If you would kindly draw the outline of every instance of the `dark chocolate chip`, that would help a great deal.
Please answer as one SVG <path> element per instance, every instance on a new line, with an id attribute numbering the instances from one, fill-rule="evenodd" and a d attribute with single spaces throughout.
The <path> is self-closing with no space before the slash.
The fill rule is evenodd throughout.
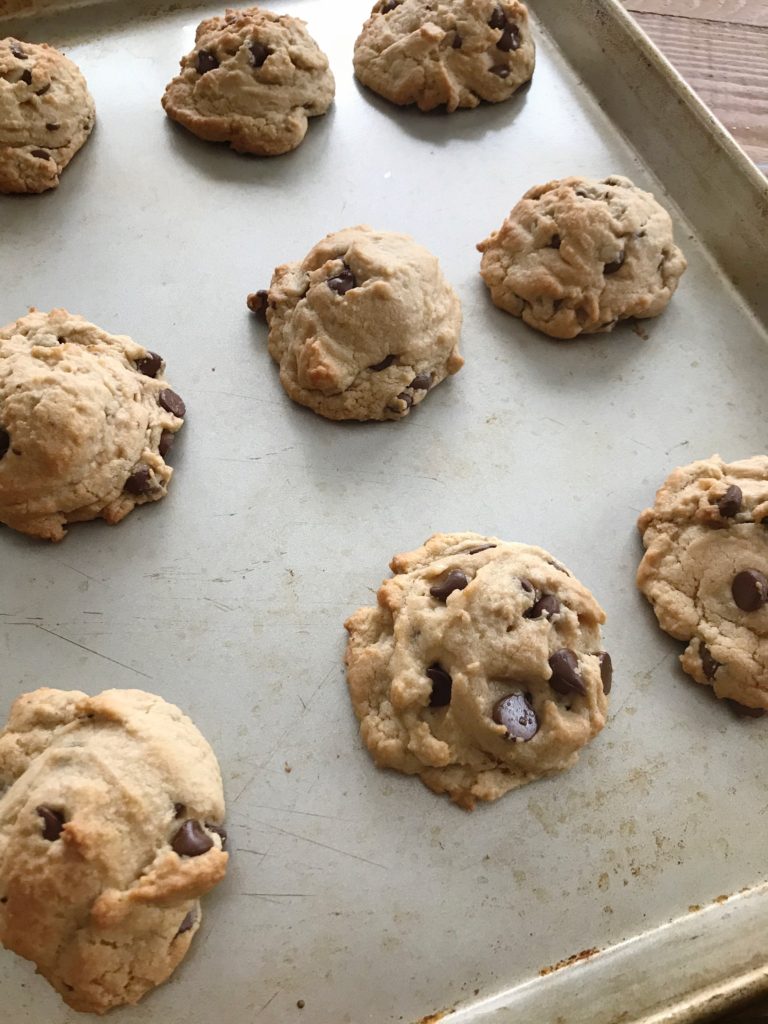
<path id="1" fill-rule="evenodd" d="M 714 679 L 717 671 L 721 664 L 714 659 L 709 649 L 705 645 L 700 644 L 699 650 L 703 673 L 708 680 Z"/>
<path id="2" fill-rule="evenodd" d="M 31 151 L 30 155 L 36 158 L 44 160 L 50 160 L 51 156 L 50 152 L 42 149 L 36 149 Z"/>
<path id="3" fill-rule="evenodd" d="M 390 12 L 400 5 L 403 0 L 387 0 L 381 10 L 381 14 L 386 14 Z"/>
<path id="4" fill-rule="evenodd" d="M 196 919 L 196 915 L 194 911 L 190 911 L 184 918 L 179 927 L 177 932 L 177 936 L 183 934 L 188 931 L 194 926 Z"/>
<path id="5" fill-rule="evenodd" d="M 390 354 L 378 363 L 368 367 L 369 370 L 373 372 L 379 372 L 385 370 L 397 360 L 397 355 Z"/>
<path id="6" fill-rule="evenodd" d="M 530 703 L 530 695 L 524 695 L 520 693 L 510 693 L 498 701 L 493 708 L 492 717 L 495 722 L 505 727 L 508 739 L 526 741 L 531 740 L 538 730 L 538 721 L 535 713 Z"/>
<path id="7" fill-rule="evenodd" d="M 502 35 L 496 44 L 496 48 L 503 52 L 513 52 L 520 48 L 521 42 L 520 31 L 516 23 L 508 22 L 504 28 Z"/>
<path id="8" fill-rule="evenodd" d="M 421 372 L 414 377 L 409 386 L 414 390 L 427 390 L 431 387 L 432 379 L 432 374 L 429 372 Z"/>
<path id="9" fill-rule="evenodd" d="M 468 550 L 468 554 L 473 555 L 489 549 L 497 548 L 497 545 L 492 543 L 488 543 L 486 544 L 480 545 L 472 548 Z"/>
<path id="10" fill-rule="evenodd" d="M 503 79 L 507 78 L 509 76 L 510 70 L 508 66 L 504 65 L 494 65 L 489 69 L 490 73 L 494 74 Z"/>
<path id="11" fill-rule="evenodd" d="M 208 852 L 215 844 L 197 820 L 188 820 L 178 830 L 171 841 L 171 848 L 180 856 L 196 857 Z"/>
<path id="12" fill-rule="evenodd" d="M 219 67 L 219 61 L 215 55 L 209 51 L 201 49 L 198 53 L 196 63 L 196 70 L 201 76 Z"/>
<path id="13" fill-rule="evenodd" d="M 405 403 L 406 407 L 409 408 L 413 405 L 413 397 L 406 392 L 402 392 L 396 396 L 397 398 Z"/>
<path id="14" fill-rule="evenodd" d="M 151 378 L 155 378 L 160 370 L 163 360 L 159 354 L 149 351 L 146 356 L 136 361 L 136 369 L 141 373 Z"/>
<path id="15" fill-rule="evenodd" d="M 496 29 L 501 29 L 505 28 L 507 21 L 506 15 L 501 5 L 497 4 L 492 13 L 488 23 L 491 28 Z"/>
<path id="16" fill-rule="evenodd" d="M 452 41 L 451 45 L 453 49 L 458 49 L 462 47 L 463 43 L 463 38 L 457 33 L 455 33 Z"/>
<path id="17" fill-rule="evenodd" d="M 57 123 L 46 123 L 46 130 L 53 132 L 60 129 L 61 125 Z"/>
<path id="18" fill-rule="evenodd" d="M 614 260 L 604 265 L 603 271 L 604 275 L 612 275 L 619 271 L 625 262 L 625 254 L 622 250 Z"/>
<path id="19" fill-rule="evenodd" d="M 182 803 L 176 802 L 174 805 L 174 815 L 176 818 L 180 818 L 184 816 L 186 810 L 186 806 Z"/>
<path id="20" fill-rule="evenodd" d="M 158 396 L 158 404 L 165 410 L 179 418 L 183 418 L 186 413 L 185 403 L 180 396 L 170 389 L 163 389 Z"/>
<path id="21" fill-rule="evenodd" d="M 144 464 L 140 464 L 127 479 L 124 485 L 124 490 L 132 494 L 138 495 L 143 494 L 150 490 L 151 486 L 149 467 Z"/>
<path id="22" fill-rule="evenodd" d="M 158 450 L 159 454 L 164 458 L 172 448 L 175 441 L 175 433 L 168 430 L 163 430 L 159 439 Z"/>
<path id="23" fill-rule="evenodd" d="M 255 293 L 249 294 L 247 298 L 247 305 L 251 312 L 257 315 L 266 323 L 266 315 L 268 304 L 268 298 L 269 294 L 267 290 L 260 290 Z"/>
<path id="24" fill-rule="evenodd" d="M 205 826 L 207 830 L 216 834 L 220 837 L 222 850 L 226 848 L 228 836 L 227 830 L 224 826 L 216 825 L 206 822 Z"/>
<path id="25" fill-rule="evenodd" d="M 24 50 L 16 43 L 10 45 L 10 50 L 13 56 L 21 60 L 27 60 L 28 56 Z"/>
<path id="26" fill-rule="evenodd" d="M 554 249 L 560 249 L 561 245 L 561 238 L 559 234 L 555 234 L 551 239 L 548 246 Z"/>
<path id="27" fill-rule="evenodd" d="M 328 279 L 327 283 L 329 288 L 337 294 L 342 295 L 357 287 L 357 282 L 351 270 L 345 266 L 343 270 L 338 274 Z"/>
<path id="28" fill-rule="evenodd" d="M 430 595 L 441 601 L 446 601 L 449 595 L 456 590 L 463 590 L 468 584 L 468 580 L 464 572 L 460 570 L 451 570 L 444 578 L 441 582 L 434 585 L 430 588 Z"/>
<path id="29" fill-rule="evenodd" d="M 259 41 L 255 40 L 250 43 L 249 49 L 251 56 L 251 62 L 255 69 L 261 68 L 273 51 Z"/>
<path id="30" fill-rule="evenodd" d="M 550 619 L 561 610 L 561 605 L 558 599 L 550 594 L 543 594 L 534 603 L 531 607 L 524 612 L 524 617 L 530 619 L 537 619 L 543 616 Z"/>
<path id="31" fill-rule="evenodd" d="M 731 485 L 717 503 L 720 514 L 725 518 L 731 518 L 736 516 L 740 510 L 743 497 L 741 489 L 736 485 Z"/>
<path id="32" fill-rule="evenodd" d="M 36 813 L 43 819 L 43 838 L 50 842 L 58 840 L 61 834 L 64 823 L 64 817 L 62 813 L 47 806 L 41 805 L 36 808 Z"/>
<path id="33" fill-rule="evenodd" d="M 742 610 L 748 612 L 756 611 L 765 604 L 768 599 L 768 580 L 764 574 L 757 570 L 744 570 L 736 575 L 732 583 L 732 595 L 735 603 Z"/>
<path id="34" fill-rule="evenodd" d="M 613 672 L 611 655 L 607 652 L 601 652 L 598 656 L 598 661 L 604 695 L 608 695 L 612 687 L 612 680 Z"/>
<path id="35" fill-rule="evenodd" d="M 29 69 L 25 69 L 19 79 L 27 85 L 32 85 L 32 74 Z"/>
<path id="36" fill-rule="evenodd" d="M 571 649 L 559 649 L 549 659 L 549 665 L 552 671 L 552 676 L 549 681 L 551 687 L 559 693 L 566 694 L 573 692 L 586 696 L 586 690 L 578 668 L 578 658 Z"/>
<path id="37" fill-rule="evenodd" d="M 429 701 L 429 707 L 443 707 L 448 705 L 451 699 L 452 683 L 452 676 L 437 663 L 436 663 L 427 668 L 426 673 L 432 682 L 432 689 Z"/>
<path id="38" fill-rule="evenodd" d="M 45 84 L 42 88 L 36 91 L 36 96 L 43 96 L 49 91 L 51 87 L 51 82 Z"/>
<path id="39" fill-rule="evenodd" d="M 749 707 L 741 704 L 741 703 L 731 699 L 726 699 L 727 703 L 733 712 L 739 717 L 758 718 L 763 717 L 766 713 L 766 709 Z"/>
<path id="40" fill-rule="evenodd" d="M 528 579 L 521 578 L 520 581 L 521 586 L 524 592 L 529 593 L 535 593 L 535 589 L 532 583 Z"/>
<path id="41" fill-rule="evenodd" d="M 2 459 L 10 448 L 10 436 L 6 430 L 0 428 L 0 459 Z"/>

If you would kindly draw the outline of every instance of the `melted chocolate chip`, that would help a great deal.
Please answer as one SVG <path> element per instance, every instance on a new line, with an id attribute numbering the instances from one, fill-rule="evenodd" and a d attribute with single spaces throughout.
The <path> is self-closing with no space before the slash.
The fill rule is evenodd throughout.
<path id="1" fill-rule="evenodd" d="M 530 703 L 530 695 L 524 695 L 520 693 L 510 693 L 498 701 L 493 708 L 492 717 L 496 723 L 504 726 L 507 732 L 507 738 L 514 741 L 520 740 L 524 742 L 533 738 L 538 730 L 538 721 L 535 713 Z"/>
<path id="2" fill-rule="evenodd" d="M 61 834 L 64 823 L 64 817 L 62 813 L 47 806 L 41 805 L 36 808 L 36 813 L 42 818 L 43 824 L 43 830 L 42 834 L 44 839 L 50 842 L 58 840 Z"/>
<path id="3" fill-rule="evenodd" d="M 186 806 L 182 803 L 176 802 L 174 805 L 174 815 L 176 819 L 180 818 L 184 816 L 186 810 Z"/>
<path id="4" fill-rule="evenodd" d="M 736 485 L 731 485 L 717 503 L 719 514 L 725 518 L 731 518 L 736 516 L 741 508 L 743 496 L 740 488 Z"/>
<path id="5" fill-rule="evenodd" d="M 400 5 L 403 0 L 387 0 L 381 10 L 381 14 L 386 14 L 390 12 Z"/>
<path id="6" fill-rule="evenodd" d="M 552 671 L 552 676 L 549 681 L 552 688 L 557 692 L 563 694 L 575 692 L 586 696 L 586 690 L 578 668 L 578 658 L 571 649 L 559 649 L 549 659 L 549 665 Z"/>
<path id="7" fill-rule="evenodd" d="M 370 366 L 367 368 L 372 372 L 379 372 L 385 370 L 397 360 L 397 355 L 390 354 L 378 363 Z"/>
<path id="8" fill-rule="evenodd" d="M 36 158 L 44 160 L 50 160 L 51 156 L 50 152 L 42 149 L 36 149 L 31 151 L 30 155 Z"/>
<path id="9" fill-rule="evenodd" d="M 717 671 L 721 664 L 714 659 L 709 649 L 704 645 L 700 643 L 699 651 L 702 668 L 703 673 L 708 680 L 714 679 Z"/>
<path id="10" fill-rule="evenodd" d="M 43 96 L 49 91 L 51 87 L 51 82 L 45 84 L 42 88 L 36 91 L 36 96 Z"/>
<path id="11" fill-rule="evenodd" d="M 208 852 L 215 844 L 197 820 L 187 820 L 176 833 L 171 841 L 171 848 L 180 856 L 195 857 Z"/>
<path id="12" fill-rule="evenodd" d="M 497 49 L 503 52 L 513 52 L 520 48 L 521 42 L 520 31 L 518 27 L 515 23 L 509 22 L 505 26 L 502 35 L 496 44 Z"/>
<path id="13" fill-rule="evenodd" d="M 27 85 L 32 85 L 32 74 L 29 69 L 25 69 L 19 79 Z"/>
<path id="14" fill-rule="evenodd" d="M 219 60 L 212 52 L 205 50 L 199 50 L 196 62 L 196 70 L 201 76 L 219 67 Z"/>
<path id="15" fill-rule="evenodd" d="M 497 4 L 492 13 L 488 23 L 491 28 L 496 29 L 503 29 L 507 23 L 507 19 L 503 8 Z"/>
<path id="16" fill-rule="evenodd" d="M 733 712 L 739 717 L 758 718 L 763 717 L 766 713 L 766 709 L 749 707 L 731 699 L 726 699 L 727 703 Z"/>
<path id="17" fill-rule="evenodd" d="M 431 387 L 432 379 L 432 374 L 429 372 L 421 372 L 414 377 L 409 386 L 414 390 L 427 390 Z"/>
<path id="18" fill-rule="evenodd" d="M 136 361 L 136 368 L 138 372 L 151 378 L 156 378 L 158 372 L 159 372 L 163 362 L 162 358 L 159 354 L 149 351 L 146 356 Z"/>
<path id="19" fill-rule="evenodd" d="M 504 65 L 494 65 L 489 69 L 490 73 L 494 74 L 503 79 L 507 78 L 509 76 L 510 70 L 508 66 Z"/>
<path id="20" fill-rule="evenodd" d="M 268 298 L 269 294 L 267 290 L 260 290 L 255 293 L 249 294 L 247 298 L 247 305 L 250 311 L 261 318 L 265 323 L 267 318 L 266 314 L 268 306 Z"/>
<path id="21" fill-rule="evenodd" d="M 452 676 L 437 663 L 426 669 L 426 674 L 432 682 L 432 689 L 429 701 L 429 707 L 446 707 L 450 703 L 452 688 Z"/>
<path id="22" fill-rule="evenodd" d="M 612 686 L 612 677 L 613 675 L 612 660 L 608 652 L 601 652 L 598 656 L 598 662 L 599 666 L 603 691 L 606 696 L 610 693 Z"/>
<path id="23" fill-rule="evenodd" d="M 144 464 L 140 464 L 127 479 L 124 485 L 124 490 L 132 494 L 138 495 L 143 494 L 150 490 L 151 486 L 149 467 Z"/>
<path id="24" fill-rule="evenodd" d="M 177 936 L 183 934 L 188 931 L 194 926 L 196 919 L 196 915 L 194 911 L 190 911 L 184 918 L 179 927 L 177 932 Z"/>
<path id="25" fill-rule="evenodd" d="M 405 403 L 406 407 L 409 408 L 413 405 L 413 397 L 406 392 L 402 392 L 397 395 L 398 399 Z"/>
<path id="26" fill-rule="evenodd" d="M 765 604 L 768 599 L 768 580 L 762 572 L 753 569 L 740 572 L 734 577 L 731 590 L 734 602 L 742 610 L 748 612 L 756 611 Z"/>
<path id="27" fill-rule="evenodd" d="M 208 831 L 214 833 L 220 837 L 222 849 L 225 849 L 227 844 L 228 834 L 226 828 L 220 825 L 216 825 L 206 822 L 205 826 Z"/>
<path id="28" fill-rule="evenodd" d="M 185 403 L 180 396 L 170 389 L 163 389 L 158 396 L 158 404 L 166 411 L 179 418 L 183 418 L 186 413 Z"/>
<path id="29" fill-rule="evenodd" d="M 344 269 L 338 274 L 328 279 L 327 284 L 330 289 L 339 295 L 344 295 L 349 291 L 357 287 L 357 282 L 351 270 L 345 265 Z"/>
<path id="30" fill-rule="evenodd" d="M 492 543 L 489 543 L 481 545 L 472 548 L 468 550 L 468 554 L 473 555 L 481 552 L 487 550 L 492 549 L 497 547 L 497 545 Z M 526 581 L 521 581 L 522 584 Z"/>
<path id="31" fill-rule="evenodd" d="M 47 123 L 45 127 L 49 131 L 54 132 L 60 129 L 61 125 L 57 123 Z"/>
<path id="32" fill-rule="evenodd" d="M 554 234 L 547 246 L 556 249 L 560 249 L 561 245 L 561 238 L 559 234 Z"/>
<path id="33" fill-rule="evenodd" d="M 619 271 L 625 262 L 625 254 L 622 250 L 614 260 L 604 265 L 603 270 L 604 275 L 612 275 Z"/>
<path id="34" fill-rule="evenodd" d="M 550 594 L 543 594 L 536 600 L 532 606 L 523 613 L 523 617 L 530 619 L 537 619 L 543 616 L 550 619 L 561 610 L 561 605 L 558 599 Z"/>
<path id="35" fill-rule="evenodd" d="M 10 45 L 10 50 L 13 56 L 20 60 L 27 60 L 28 56 L 18 43 L 14 43 Z"/>
<path id="36" fill-rule="evenodd" d="M 261 68 L 273 51 L 259 41 L 253 40 L 249 47 L 251 62 L 254 68 Z"/>
<path id="37" fill-rule="evenodd" d="M 529 593 L 535 593 L 535 588 L 531 582 L 527 579 L 521 578 L 520 581 L 521 586 L 524 592 Z"/>
<path id="38" fill-rule="evenodd" d="M 163 430 L 159 439 L 158 450 L 159 454 L 164 458 L 173 446 L 175 439 L 175 433 L 168 430 Z"/>
<path id="39" fill-rule="evenodd" d="M 434 585 L 430 588 L 430 595 L 440 601 L 446 601 L 449 595 L 456 590 L 462 590 L 467 587 L 469 581 L 463 571 L 459 570 L 451 570 L 444 578 L 441 582 Z"/>
<path id="40" fill-rule="evenodd" d="M 10 448 L 10 436 L 6 430 L 0 428 L 0 459 L 2 459 Z"/>
<path id="41" fill-rule="evenodd" d="M 460 34 L 456 33 L 455 32 L 451 45 L 453 49 L 458 49 L 462 47 L 463 43 L 463 39 Z"/>

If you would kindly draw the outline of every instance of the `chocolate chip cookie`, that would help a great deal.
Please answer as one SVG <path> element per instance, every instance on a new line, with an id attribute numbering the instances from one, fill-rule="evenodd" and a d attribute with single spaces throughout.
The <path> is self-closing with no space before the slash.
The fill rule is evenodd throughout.
<path id="1" fill-rule="evenodd" d="M 674 242 L 671 218 L 651 194 L 641 190 L 625 177 L 613 176 L 598 182 L 574 177 L 534 187 L 514 207 L 500 229 L 476 246 L 482 254 L 481 273 L 497 306 L 551 337 L 570 340 L 578 335 L 611 331 L 620 319 L 655 317 L 666 308 L 688 263 Z"/>
<path id="2" fill-rule="evenodd" d="M 280 380 L 289 397 L 325 417 L 335 420 L 400 420 L 448 375 L 456 373 L 464 363 L 457 349 L 462 318 L 459 299 L 442 274 L 437 259 L 408 236 L 359 226 L 332 233 L 313 247 L 302 262 L 277 266 L 268 292 L 253 293 L 247 300 L 252 311 L 264 314 L 269 324 L 269 351 L 280 367 Z"/>
<path id="3" fill-rule="evenodd" d="M 307 131 L 308 118 L 326 113 L 333 99 L 335 84 L 327 59 L 300 19 L 252 7 L 244 10 L 227 10 L 224 15 L 206 19 L 197 27 L 195 48 L 181 60 L 181 72 L 167 86 L 162 101 L 166 113 L 197 136 L 208 141 L 227 142 L 235 151 L 260 155 L 279 155 L 294 149 L 302 142 Z"/>
<path id="4" fill-rule="evenodd" d="M 91 698 L 81 692 L 41 689 L 18 698 L 0 738 L 0 942 L 34 964 L 73 1009 L 98 1013 L 139 1001 L 146 992 L 166 980 L 185 955 L 201 921 L 199 898 L 223 879 L 228 861 L 220 769 L 213 751 L 191 721 L 178 708 L 153 695 L 136 690 L 110 690 Z"/>
<path id="5" fill-rule="evenodd" d="M 416 775 L 435 793 L 446 793 L 460 806 L 472 810 L 477 800 L 495 800 L 513 788 L 573 766 L 579 750 L 603 728 L 612 678 L 611 658 L 602 648 L 600 625 L 606 617 L 591 593 L 548 553 L 540 548 L 470 533 L 437 534 L 416 551 L 396 556 L 390 564 L 395 575 L 380 585 L 377 608 L 360 608 L 345 623 L 349 636 L 346 658 L 349 689 L 362 737 L 377 765 Z"/>
<path id="6" fill-rule="evenodd" d="M 125 336 L 112 336 L 81 317 L 60 309 L 47 313 L 34 311 L 0 330 L 0 523 L 31 535 L 55 541 L 63 539 L 66 524 L 98 518 L 117 524 L 137 505 L 165 497 L 172 470 L 165 460 L 185 416 L 185 404 L 164 379 L 164 359 Z"/>
<path id="7" fill-rule="evenodd" d="M 58 186 L 61 173 L 88 138 L 95 122 L 95 108 L 83 75 L 75 64 L 56 49 L 45 44 L 35 44 L 13 38 L 0 39 L 0 193 L 40 193 Z"/>
<path id="8" fill-rule="evenodd" d="M 699 683 L 711 686 L 718 698 L 727 698 L 749 709 L 768 709 L 768 456 L 759 456 L 728 464 L 717 455 L 674 470 L 657 493 L 654 506 L 645 510 L 637 521 L 646 550 L 637 574 L 638 586 L 652 604 L 661 628 L 688 645 L 680 660 L 685 671 Z"/>
<path id="9" fill-rule="evenodd" d="M 450 112 L 460 108 L 475 108 L 482 101 L 499 102 L 507 99 L 532 76 L 535 62 L 535 49 L 526 6 L 518 0 L 431 0 L 378 0 L 355 45 L 354 56 L 355 74 L 361 82 L 390 101 L 400 105 L 416 104 L 424 112 L 443 105 Z"/>

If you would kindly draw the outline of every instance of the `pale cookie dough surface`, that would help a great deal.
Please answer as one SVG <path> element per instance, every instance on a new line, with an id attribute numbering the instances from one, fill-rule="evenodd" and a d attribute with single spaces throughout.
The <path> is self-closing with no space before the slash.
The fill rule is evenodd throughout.
<path id="1" fill-rule="evenodd" d="M 0 736 L 0 942 L 33 963 L 73 1009 L 102 1013 L 118 1005 L 136 1003 L 148 990 L 165 981 L 184 956 L 200 924 L 199 898 L 225 877 L 226 865 L 223 792 L 218 764 L 213 751 L 188 717 L 159 697 L 136 690 L 110 690 L 91 698 L 80 692 L 43 689 L 19 697 Z"/>
<path id="2" fill-rule="evenodd" d="M 346 658 L 349 690 L 363 740 L 378 765 L 417 775 L 435 793 L 447 793 L 458 805 L 471 810 L 478 800 L 495 800 L 513 788 L 573 766 L 579 750 L 604 727 L 612 672 L 610 658 L 602 649 L 600 626 L 606 616 L 590 592 L 543 549 L 468 533 L 435 535 L 416 551 L 396 556 L 390 564 L 395 575 L 380 585 L 377 608 L 360 608 L 345 624 L 349 637 Z"/>
<path id="3" fill-rule="evenodd" d="M 223 15 L 204 20 L 197 28 L 195 48 L 181 60 L 181 72 L 167 86 L 161 102 L 167 114 L 203 140 L 229 143 L 235 151 L 260 155 L 279 155 L 295 149 L 306 135 L 308 118 L 326 113 L 333 99 L 336 84 L 327 59 L 300 19 L 252 7 L 241 11 L 229 10 Z"/>
<path id="4" fill-rule="evenodd" d="M 288 396 L 327 418 L 337 420 L 400 420 L 448 375 L 456 373 L 464 363 L 458 348 L 462 317 L 459 299 L 441 272 L 437 259 L 408 236 L 359 226 L 332 233 L 312 248 L 303 261 L 277 267 L 268 292 L 249 295 L 249 306 L 255 311 L 265 311 L 269 327 L 269 351 L 280 367 L 280 380 Z"/>
<path id="5" fill-rule="evenodd" d="M 666 308 L 688 263 L 674 242 L 672 220 L 652 195 L 638 188 L 627 178 L 614 176 L 598 181 L 573 177 L 532 188 L 514 207 L 500 229 L 477 245 L 483 256 L 480 271 L 495 304 L 536 329 L 555 338 L 570 339 L 578 335 L 611 331 L 619 319 L 655 317 Z"/>
<path id="6" fill-rule="evenodd" d="M 657 493 L 654 506 L 645 510 L 637 521 L 646 551 L 637 573 L 637 584 L 651 603 L 661 628 L 677 639 L 688 643 L 681 660 L 684 670 L 698 682 L 712 687 L 717 697 L 731 699 L 748 708 L 768 710 L 768 457 L 762 455 L 729 464 L 716 455 L 674 470 Z"/>
<path id="7" fill-rule="evenodd" d="M 56 541 L 63 539 L 66 524 L 100 517 L 116 524 L 137 505 L 165 497 L 172 470 L 164 461 L 185 414 L 184 403 L 163 378 L 164 360 L 127 337 L 111 335 L 81 317 L 60 309 L 47 313 L 34 311 L 0 330 L 0 523 L 34 536 Z"/>
<path id="8" fill-rule="evenodd" d="M 95 122 L 95 108 L 84 78 L 77 66 L 56 49 L 45 44 L 35 44 L 13 38 L 0 39 L 0 193 L 38 193 L 57 187 L 61 173 L 88 138 Z"/>
<path id="9" fill-rule="evenodd" d="M 476 107 L 481 101 L 499 102 L 507 99 L 532 76 L 535 62 L 535 49 L 526 6 L 516 0 L 378 0 L 355 45 L 354 64 L 356 77 L 372 90 L 399 105 L 417 104 L 424 112 L 443 105 L 450 111 Z"/>

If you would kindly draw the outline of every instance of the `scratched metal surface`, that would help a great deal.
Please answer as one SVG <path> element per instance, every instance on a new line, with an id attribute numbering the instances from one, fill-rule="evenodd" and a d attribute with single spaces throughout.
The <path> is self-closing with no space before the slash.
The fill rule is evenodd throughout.
<path id="1" fill-rule="evenodd" d="M 164 118 L 158 100 L 206 7 L 142 19 L 129 3 L 26 22 L 16 33 L 61 44 L 83 68 L 97 102 L 99 127 L 52 195 L 0 199 L 0 322 L 8 322 L 27 308 L 63 305 L 161 352 L 189 409 L 167 501 L 135 511 L 120 527 L 81 524 L 57 547 L 0 531 L 0 718 L 18 694 L 43 684 L 97 691 L 106 686 L 144 687 L 176 702 L 193 717 L 218 752 L 225 780 L 233 853 L 229 877 L 206 902 L 202 932 L 170 983 L 115 1019 L 193 1024 L 219 1019 L 317 1024 L 409 1021 L 460 1003 L 460 1020 L 525 1020 L 602 1020 L 612 1008 L 598 971 L 589 1007 L 578 1016 L 579 967 L 535 980 L 546 965 L 647 933 L 620 955 L 645 964 L 658 927 L 677 917 L 690 938 L 688 908 L 757 884 L 765 875 L 765 722 L 736 719 L 677 668 L 679 645 L 661 634 L 632 580 L 641 549 L 633 523 L 672 466 L 717 451 L 732 459 L 763 450 L 767 334 L 717 268 L 695 222 L 679 214 L 689 198 L 683 172 L 658 181 L 650 172 L 653 153 L 635 151 L 605 114 L 550 38 L 559 29 L 556 5 L 541 1 L 538 69 L 531 89 L 508 103 L 442 118 L 394 108 L 356 86 L 350 52 L 369 0 L 273 0 L 273 9 L 300 12 L 331 59 L 338 86 L 336 104 L 294 155 L 260 162 L 199 142 Z M 372 597 L 392 553 L 415 546 L 435 530 L 471 529 L 543 545 L 569 565 L 608 609 L 605 639 L 616 665 L 610 722 L 573 770 L 466 815 L 408 778 L 376 771 L 358 740 L 342 677 L 343 618 Z M 299 257 L 325 232 L 360 221 L 412 233 L 437 254 L 463 301 L 465 369 L 400 424 L 332 424 L 287 401 L 266 351 L 265 331 L 245 313 L 245 293 L 267 284 L 274 264 Z M 668 313 L 642 328 L 567 344 L 548 341 L 492 307 L 479 277 L 475 247 L 529 185 L 559 175 L 619 172 L 656 191 L 670 208 L 691 266 Z M 7 953 L 0 958 L 2 1007 L 13 1024 L 77 1020 L 27 964 Z M 693 963 L 661 958 L 644 991 L 690 978 Z M 621 1008 L 634 1020 L 641 1005 L 628 981 Z M 573 18 L 577 0 L 561 0 L 562 15 Z M 756 896 L 749 921 L 766 920 Z"/>

